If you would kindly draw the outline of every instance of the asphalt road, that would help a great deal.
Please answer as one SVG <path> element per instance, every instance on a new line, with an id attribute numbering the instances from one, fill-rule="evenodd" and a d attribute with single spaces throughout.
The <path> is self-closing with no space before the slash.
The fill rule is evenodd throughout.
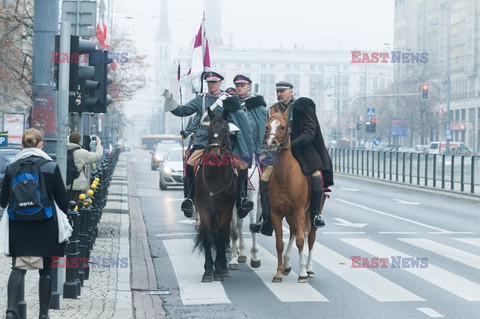
<path id="1" fill-rule="evenodd" d="M 134 176 L 147 229 L 150 248 L 158 279 L 158 288 L 166 291 L 164 308 L 169 318 L 403 318 L 480 318 L 480 202 L 425 193 L 421 191 L 337 176 L 332 196 L 326 204 L 324 212 L 327 226 L 318 231 L 313 257 L 316 277 L 309 279 L 307 284 L 297 283 L 297 275 L 293 273 L 283 279 L 282 283 L 270 283 L 276 271 L 276 254 L 274 237 L 259 236 L 261 267 L 253 270 L 248 263 L 240 264 L 240 269 L 230 271 L 230 276 L 224 282 L 200 283 L 203 270 L 203 255 L 197 250 L 193 251 L 194 228 L 191 220 L 186 220 L 179 208 L 184 194 L 181 189 L 159 190 L 158 185 L 158 172 L 150 169 L 150 154 L 146 152 L 132 152 L 127 155 L 129 164 L 133 167 Z M 298 252 L 294 249 L 292 255 L 292 271 L 298 273 Z M 251 237 L 246 224 L 244 226 L 248 257 Z M 358 258 L 360 264 L 371 268 L 355 268 L 351 258 Z M 388 258 L 382 269 L 381 262 L 375 267 L 380 258 Z"/>

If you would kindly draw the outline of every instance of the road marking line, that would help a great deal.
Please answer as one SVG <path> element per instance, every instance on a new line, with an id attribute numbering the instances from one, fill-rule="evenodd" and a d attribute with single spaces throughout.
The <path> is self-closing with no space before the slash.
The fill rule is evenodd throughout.
<path id="1" fill-rule="evenodd" d="M 340 223 L 335 223 L 335 225 L 351 227 L 356 228 L 360 228 L 360 229 L 369 224 L 365 223 L 353 223 L 349 221 L 339 218 L 334 218 L 335 220 L 339 222 Z"/>
<path id="2" fill-rule="evenodd" d="M 412 301 L 425 301 L 424 299 L 411 292 L 376 273 L 366 268 L 351 268 L 351 260 L 322 245 L 317 242 L 314 246 L 313 251 L 313 259 L 324 267 L 349 283 L 378 301 L 383 302 Z M 343 262 L 345 264 L 339 264 Z"/>
<path id="3" fill-rule="evenodd" d="M 479 247 L 480 247 L 480 238 L 452 238 L 457 241 L 458 241 L 472 245 Z"/>
<path id="4" fill-rule="evenodd" d="M 162 241 L 172 263 L 179 286 L 181 300 L 184 305 L 215 304 L 231 304 L 221 283 L 217 281 L 210 283 L 201 283 L 201 279 L 204 272 L 203 263 L 204 265 L 204 255 L 197 252 L 192 252 L 194 243 L 191 239 L 175 239 Z"/>
<path id="5" fill-rule="evenodd" d="M 435 318 L 443 318 L 444 316 L 432 309 L 427 307 L 421 307 L 416 309 L 424 313 L 430 317 Z"/>
<path id="6" fill-rule="evenodd" d="M 297 281 L 299 276 L 293 271 L 287 276 L 283 276 L 281 283 L 271 283 L 272 279 L 276 272 L 277 266 L 277 257 L 272 254 L 260 245 L 257 245 L 262 264 L 260 268 L 251 268 L 259 277 L 271 292 L 282 302 L 329 302 L 329 300 L 327 299 L 309 284 L 299 284 Z M 252 245 L 252 240 L 246 240 L 246 245 Z M 298 262 L 296 266 L 292 266 L 298 270 Z"/>
<path id="7" fill-rule="evenodd" d="M 354 203 L 341 199 L 335 199 L 337 200 L 344 203 L 373 212 L 378 214 L 390 217 L 404 221 L 418 225 L 423 227 L 432 229 L 440 232 L 444 232 L 446 233 L 450 231 L 440 228 L 436 227 L 419 222 L 406 218 L 398 216 L 388 213 L 371 208 L 358 204 Z"/>
<path id="8" fill-rule="evenodd" d="M 451 235 L 454 234 L 474 234 L 474 232 L 465 232 L 457 231 L 459 232 L 453 231 L 447 231 L 445 232 L 429 232 L 427 233 L 434 234 L 447 234 Z"/>
<path id="9" fill-rule="evenodd" d="M 399 234 L 401 235 L 406 234 L 404 235 L 411 234 L 418 234 L 418 232 L 402 231 L 378 231 L 379 234 Z"/>
<path id="10" fill-rule="evenodd" d="M 480 269 L 480 256 L 475 255 L 456 248 L 441 244 L 425 238 L 396 238 L 399 240 L 405 242 L 409 244 L 440 255 L 452 260 L 462 263 L 473 268 Z"/>
<path id="11" fill-rule="evenodd" d="M 420 202 L 412 202 L 399 199 L 395 199 L 396 198 L 392 199 L 392 200 L 397 202 L 398 204 L 411 205 L 420 205 Z"/>
<path id="12" fill-rule="evenodd" d="M 178 236 L 186 236 L 195 235 L 198 233 L 196 232 L 189 232 L 191 233 L 185 232 L 178 232 L 176 233 L 172 233 L 158 234 L 154 235 L 157 237 L 161 237 Z"/>
<path id="13" fill-rule="evenodd" d="M 327 235 L 343 235 L 360 234 L 365 234 L 367 233 L 360 231 L 362 232 L 322 232 L 322 234 Z"/>
<path id="14" fill-rule="evenodd" d="M 135 162 L 139 160 L 135 158 L 131 158 L 133 159 L 130 159 L 130 161 Z"/>
<path id="15" fill-rule="evenodd" d="M 480 301 L 480 285 L 465 278 L 445 270 L 432 264 L 429 262 L 427 268 L 402 268 L 402 269 L 454 294 L 469 301 Z M 413 258 L 413 257 L 387 246 L 365 238 L 345 238 L 341 240 L 374 256 L 385 257 L 396 256 L 400 256 L 403 258 Z M 395 271 L 396 269 L 391 269 Z"/>
<path id="16" fill-rule="evenodd" d="M 150 159 L 143 159 L 141 160 L 145 162 L 152 161 Z"/>

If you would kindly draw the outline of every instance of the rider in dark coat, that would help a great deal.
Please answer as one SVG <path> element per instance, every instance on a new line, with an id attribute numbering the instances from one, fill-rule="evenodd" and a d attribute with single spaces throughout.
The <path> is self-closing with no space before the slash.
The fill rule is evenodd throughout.
<path id="1" fill-rule="evenodd" d="M 316 171 L 321 171 L 323 176 L 324 188 L 328 187 L 333 185 L 333 166 L 324 141 L 315 110 L 315 104 L 311 99 L 302 97 L 295 101 L 292 113 L 292 130 L 291 137 L 292 141 L 291 145 L 292 153 L 299 163 L 303 173 L 306 175 L 311 175 Z"/>

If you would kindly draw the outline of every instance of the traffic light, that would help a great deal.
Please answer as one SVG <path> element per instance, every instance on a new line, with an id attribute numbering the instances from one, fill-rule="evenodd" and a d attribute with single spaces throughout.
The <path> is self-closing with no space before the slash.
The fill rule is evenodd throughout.
<path id="1" fill-rule="evenodd" d="M 377 122 L 376 118 L 374 118 L 371 120 L 370 131 L 371 133 L 375 133 L 376 131 L 376 126 Z"/>
<path id="2" fill-rule="evenodd" d="M 370 133 L 371 131 L 371 122 L 367 121 L 366 123 L 365 121 L 365 127 L 366 133 Z"/>
<path id="3" fill-rule="evenodd" d="M 357 132 L 359 129 L 360 131 L 362 127 L 362 123 L 358 123 L 358 121 L 356 125 L 357 125 Z"/>
<path id="4" fill-rule="evenodd" d="M 421 88 L 421 100 L 428 100 L 428 93 L 429 87 L 428 83 L 422 83 Z"/>
<path id="5" fill-rule="evenodd" d="M 94 68 L 94 76 L 93 80 L 98 83 L 98 87 L 97 87 L 89 92 L 89 96 L 99 101 L 95 104 L 88 108 L 88 112 L 99 113 L 107 113 L 107 107 L 112 101 L 111 97 L 107 93 L 108 85 L 112 83 L 112 79 L 108 75 L 108 65 L 113 61 L 108 55 L 108 51 L 97 50 L 93 50 L 90 54 L 89 61 L 89 65 Z"/>
<path id="6" fill-rule="evenodd" d="M 98 100 L 89 96 L 89 92 L 93 90 L 98 89 L 99 85 L 98 81 L 94 81 L 95 69 L 93 66 L 81 65 L 86 63 L 85 54 L 95 50 L 96 44 L 94 41 L 85 40 L 81 39 L 77 36 L 71 36 L 70 57 L 70 68 L 69 89 L 74 94 L 70 94 L 69 107 L 69 112 L 77 112 L 79 113 L 88 111 L 88 109 L 99 103 Z"/>

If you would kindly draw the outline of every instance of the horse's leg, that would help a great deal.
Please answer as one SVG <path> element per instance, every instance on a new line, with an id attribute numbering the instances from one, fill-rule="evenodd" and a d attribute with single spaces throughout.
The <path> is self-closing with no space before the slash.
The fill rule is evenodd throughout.
<path id="1" fill-rule="evenodd" d="M 312 257 L 313 253 L 312 255 L 313 248 L 316 238 L 316 233 L 317 229 L 312 227 L 309 232 L 308 235 L 308 243 L 309 251 L 307 263 L 306 265 L 307 269 L 307 274 L 309 278 L 314 278 L 315 276 L 313 268 Z"/>
<path id="2" fill-rule="evenodd" d="M 272 209 L 271 211 L 271 217 L 272 225 L 275 231 L 276 244 L 277 256 L 277 271 L 272 281 L 272 282 L 276 283 L 278 282 L 282 282 L 282 277 L 284 270 L 283 262 L 282 257 L 284 248 L 283 237 L 282 223 L 282 218 L 277 215 Z"/>
<path id="3" fill-rule="evenodd" d="M 251 191 L 251 197 L 254 201 L 255 205 L 254 209 L 249 214 L 250 220 L 250 224 L 253 224 L 257 222 L 262 214 L 262 210 L 261 205 L 259 193 L 259 187 L 258 168 L 253 175 L 252 183 L 256 188 Z M 261 262 L 260 258 L 258 254 L 257 239 L 257 233 L 251 232 L 252 238 L 252 246 L 250 251 L 251 253 L 251 260 L 250 264 L 252 268 L 258 268 L 261 266 Z"/>
<path id="4" fill-rule="evenodd" d="M 283 275 L 289 275 L 289 274 L 291 271 L 291 266 L 290 262 L 291 258 L 291 250 L 293 246 L 294 241 L 296 237 L 294 233 L 295 232 L 290 232 L 290 236 L 286 251 L 285 252 L 283 259 L 284 261 L 284 270 Z"/>
<path id="5" fill-rule="evenodd" d="M 195 209 L 196 207 L 195 212 L 195 223 L 194 228 L 195 230 L 199 230 L 200 228 L 201 219 L 200 221 L 200 215 L 198 211 L 198 209 L 196 206 Z"/>
<path id="6" fill-rule="evenodd" d="M 203 240 L 203 244 L 205 255 L 204 274 L 202 278 L 202 282 L 206 283 L 208 282 L 212 282 L 213 280 L 213 261 L 211 249 L 212 243 L 212 237 L 210 233 L 209 234 L 205 236 Z"/>
<path id="7" fill-rule="evenodd" d="M 215 233 L 214 239 L 216 247 L 216 251 L 215 266 L 213 277 L 214 281 L 223 281 L 223 277 L 222 275 L 224 259 L 226 260 L 225 245 L 225 238 L 226 238 L 221 231 L 218 231 L 216 235 Z"/>
<path id="8" fill-rule="evenodd" d="M 231 249 L 232 251 L 231 260 L 229 264 L 229 269 L 234 270 L 235 270 L 239 269 L 238 260 L 238 254 L 237 241 L 239 236 L 238 229 L 237 224 L 238 226 L 238 219 L 236 209 L 234 209 L 233 212 L 231 223 L 230 237 L 231 241 Z"/>
<path id="9" fill-rule="evenodd" d="M 305 256 L 303 253 L 305 242 L 304 232 L 305 220 L 305 216 L 309 213 L 305 213 L 302 208 L 299 211 L 295 212 L 295 218 L 297 227 L 296 232 L 296 242 L 297 248 L 299 252 L 299 264 L 300 270 L 298 280 L 299 283 L 306 283 L 308 278 L 306 270 L 306 265 Z"/>

